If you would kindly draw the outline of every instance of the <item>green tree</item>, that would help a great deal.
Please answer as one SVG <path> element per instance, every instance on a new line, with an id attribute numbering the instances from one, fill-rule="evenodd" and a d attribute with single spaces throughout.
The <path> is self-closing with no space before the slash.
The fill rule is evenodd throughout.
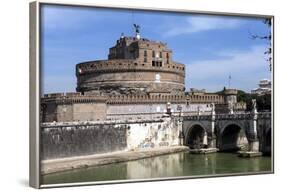
<path id="1" fill-rule="evenodd" d="M 259 95 L 247 93 L 241 90 L 238 90 L 237 99 L 238 102 L 245 102 L 246 104 L 246 111 L 251 111 L 252 109 L 252 100 L 255 99 L 256 99 L 257 105 L 257 110 L 260 111 L 271 111 L 271 94 Z"/>
<path id="2" fill-rule="evenodd" d="M 254 34 L 250 34 L 252 39 L 255 39 L 266 40 L 268 44 L 268 46 L 264 53 L 266 55 L 267 55 L 266 61 L 267 61 L 269 65 L 269 69 L 271 72 L 272 68 L 272 46 L 271 41 L 272 37 L 271 30 L 272 23 L 272 19 L 270 16 L 269 18 L 265 18 L 263 22 L 265 24 L 266 24 L 269 30 L 267 34 L 260 35 Z"/>

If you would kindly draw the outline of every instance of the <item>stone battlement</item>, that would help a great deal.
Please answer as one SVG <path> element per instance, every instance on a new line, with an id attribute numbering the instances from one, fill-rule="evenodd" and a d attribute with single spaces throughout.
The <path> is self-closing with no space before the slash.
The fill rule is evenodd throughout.
<path id="1" fill-rule="evenodd" d="M 140 61 L 128 59 L 117 59 L 113 60 L 101 60 L 86 62 L 80 63 L 76 65 L 76 75 L 83 75 L 91 73 L 113 72 L 130 72 L 143 71 L 164 72 L 175 73 L 185 77 L 185 68 L 184 64 L 177 63 L 173 63 L 167 64 L 161 67 L 154 67 L 149 64 L 141 63 Z"/>
<path id="2" fill-rule="evenodd" d="M 142 95 L 133 94 L 123 95 L 124 94 L 116 95 L 103 95 L 97 92 L 92 92 L 90 91 L 83 94 L 79 92 L 60 93 L 56 93 L 46 94 L 42 97 L 43 102 L 49 101 L 64 102 L 73 102 L 86 101 L 90 102 L 100 100 L 107 102 L 109 104 L 116 104 L 139 103 L 168 103 L 166 102 L 176 103 L 180 102 L 182 103 L 186 102 L 193 103 L 208 103 L 206 104 L 213 103 L 222 105 L 226 108 L 228 105 L 225 100 L 223 95 L 214 94 L 210 93 L 211 94 L 193 95 L 178 95 L 157 93 Z M 245 109 L 245 103 L 237 103 L 233 104 L 233 109 Z"/>
<path id="3" fill-rule="evenodd" d="M 114 96 L 109 96 L 107 103 L 110 104 L 124 104 L 129 103 L 127 104 L 136 103 L 168 103 L 166 102 L 175 103 L 186 103 L 188 98 L 187 96 L 183 95 L 130 95 L 126 96 L 122 95 L 118 95 Z"/>
<path id="4" fill-rule="evenodd" d="M 99 102 L 103 102 L 105 103 L 108 97 L 100 95 L 98 96 L 89 93 L 85 95 L 80 94 L 82 93 L 77 93 L 73 92 L 75 93 L 63 93 L 49 94 L 45 94 L 44 97 L 41 98 L 41 103 L 55 102 L 57 104 L 63 104 L 82 103 L 86 103 Z"/>
<path id="5" fill-rule="evenodd" d="M 203 93 L 201 94 L 191 94 L 189 95 L 190 99 L 190 102 L 193 103 L 216 103 L 216 104 L 220 103 L 224 103 L 224 96 L 216 94 L 211 94 Z"/>
<path id="6" fill-rule="evenodd" d="M 120 104 L 141 103 L 165 103 L 169 102 L 174 103 L 186 103 L 188 98 L 188 96 L 184 95 L 169 95 L 171 94 L 165 95 L 162 94 L 158 95 L 109 95 L 111 96 L 103 95 L 98 95 L 94 93 L 91 93 L 87 92 L 87 93 L 83 95 L 80 93 L 63 93 L 49 94 L 45 94 L 43 98 L 41 99 L 42 103 L 52 102 L 56 102 L 57 104 L 64 103 L 62 104 L 77 103 L 85 103 L 98 102 L 102 102 L 110 104 Z"/>

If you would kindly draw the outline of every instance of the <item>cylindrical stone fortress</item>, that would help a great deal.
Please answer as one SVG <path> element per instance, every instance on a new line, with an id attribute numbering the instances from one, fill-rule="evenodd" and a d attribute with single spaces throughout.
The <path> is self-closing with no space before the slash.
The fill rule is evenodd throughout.
<path id="1" fill-rule="evenodd" d="M 142 38 L 138 39 L 133 37 L 121 37 L 115 46 L 111 48 L 107 60 L 84 62 L 76 65 L 77 87 L 77 91 L 82 92 L 91 91 L 95 91 L 107 94 L 144 94 L 157 93 L 180 94 L 184 94 L 185 69 L 185 65 L 183 64 L 173 62 L 171 58 L 172 56 L 172 51 L 168 49 L 164 43 L 147 40 Z"/>

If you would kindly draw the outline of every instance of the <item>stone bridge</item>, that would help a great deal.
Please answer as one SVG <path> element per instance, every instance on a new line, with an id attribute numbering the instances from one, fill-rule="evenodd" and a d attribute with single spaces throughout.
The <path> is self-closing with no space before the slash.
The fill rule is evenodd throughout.
<path id="1" fill-rule="evenodd" d="M 214 110 L 210 115 L 205 115 L 183 116 L 183 126 L 182 130 L 183 144 L 188 146 L 191 148 L 217 148 L 221 151 L 233 151 L 243 149 L 248 149 L 248 151 L 258 152 L 262 152 L 265 154 L 271 154 L 271 139 L 272 135 L 271 128 L 271 112 L 265 112 L 259 113 L 256 111 L 246 113 L 215 114 Z"/>

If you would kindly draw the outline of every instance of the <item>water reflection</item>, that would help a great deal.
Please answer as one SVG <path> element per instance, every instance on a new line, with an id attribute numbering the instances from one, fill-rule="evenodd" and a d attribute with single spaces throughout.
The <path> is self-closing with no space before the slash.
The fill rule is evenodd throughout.
<path id="1" fill-rule="evenodd" d="M 138 161 L 130 162 L 127 163 L 127 179 L 137 179 L 148 178 L 167 177 L 171 177 L 176 176 L 181 173 L 183 173 L 183 169 L 182 165 L 184 157 L 184 154 L 175 154 L 173 155 L 161 156 L 147 159 L 143 159 Z"/>
<path id="2" fill-rule="evenodd" d="M 226 153 L 219 153 L 204 155 L 197 155 L 185 153 L 176 153 L 178 154 L 167 155 L 122 163 L 108 165 L 70 171 L 54 174 L 46 175 L 42 177 L 43 184 L 67 183 L 111 180 L 134 179 L 141 179 L 166 177 L 189 176 L 223 174 L 248 172 L 267 171 L 271 170 L 271 157 L 260 157 L 248 159 L 239 158 L 236 154 Z"/>

